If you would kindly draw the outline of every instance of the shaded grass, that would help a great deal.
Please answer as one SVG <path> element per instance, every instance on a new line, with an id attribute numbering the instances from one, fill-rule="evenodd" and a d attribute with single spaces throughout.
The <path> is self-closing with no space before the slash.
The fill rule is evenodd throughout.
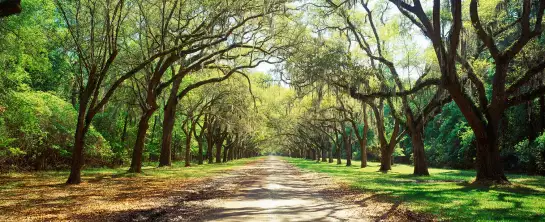
<path id="1" fill-rule="evenodd" d="M 157 168 L 158 163 L 146 163 L 142 174 L 127 173 L 128 168 L 111 169 L 107 168 L 98 168 L 86 169 L 82 171 L 83 183 L 78 185 L 65 185 L 64 183 L 69 175 L 69 171 L 52 171 L 28 173 L 16 173 L 0 174 L 0 221 L 41 220 L 71 220 L 79 215 L 108 214 L 131 209 L 148 209 L 169 204 L 169 198 L 184 193 L 198 185 L 200 180 L 215 176 L 253 162 L 262 160 L 263 156 L 233 161 L 227 163 L 196 165 L 189 167 L 184 167 L 183 163 L 174 163 L 172 167 Z"/>
<path id="2" fill-rule="evenodd" d="M 475 171 L 468 170 L 430 169 L 431 176 L 413 176 L 413 166 L 399 164 L 392 166 L 392 171 L 385 173 L 379 172 L 380 163 L 370 162 L 367 168 L 359 168 L 361 162 L 353 161 L 351 167 L 340 165 L 312 161 L 303 159 L 284 158 L 289 162 L 300 168 L 312 171 L 325 173 L 357 189 L 386 196 L 393 202 L 400 202 L 413 211 L 432 214 L 442 220 L 465 221 L 545 221 L 545 178 L 537 176 L 513 175 L 506 175 L 513 185 L 498 185 L 489 187 L 472 185 L 471 181 L 475 179 Z"/>

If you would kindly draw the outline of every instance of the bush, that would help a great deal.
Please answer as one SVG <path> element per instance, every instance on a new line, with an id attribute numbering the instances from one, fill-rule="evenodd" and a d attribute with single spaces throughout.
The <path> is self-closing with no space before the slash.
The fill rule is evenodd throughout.
<path id="1" fill-rule="evenodd" d="M 76 124 L 77 115 L 72 105 L 49 93 L 41 92 L 18 92 L 12 94 L 3 101 L 4 110 L 0 115 L 0 168 L 33 168 L 39 170 L 50 168 L 63 168 L 68 166 L 70 162 L 71 152 Z M 112 154 L 108 143 L 92 126 L 86 138 L 85 156 L 88 164 L 102 164 L 110 159 Z"/>
<path id="2" fill-rule="evenodd" d="M 520 142 L 515 146 L 515 151 L 519 161 L 519 164 L 524 168 L 530 173 L 536 173 L 540 174 L 545 175 L 545 133 L 537 138 L 531 143 L 526 139 Z"/>

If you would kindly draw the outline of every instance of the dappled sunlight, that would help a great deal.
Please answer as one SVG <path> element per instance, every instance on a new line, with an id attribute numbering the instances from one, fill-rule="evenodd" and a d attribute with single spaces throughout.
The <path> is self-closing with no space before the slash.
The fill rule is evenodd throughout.
<path id="1" fill-rule="evenodd" d="M 545 186 L 545 178 L 541 177 L 514 175 L 507 175 L 514 184 L 508 185 L 502 185 L 486 186 L 474 185 L 470 183 L 474 178 L 476 172 L 468 170 L 430 169 L 430 176 L 412 176 L 412 166 L 397 164 L 386 175 L 378 171 L 379 165 L 371 162 L 367 168 L 360 169 L 358 163 L 351 167 L 341 165 L 318 163 L 309 160 L 288 158 L 286 160 L 297 166 L 307 170 L 325 173 L 340 181 L 346 182 L 353 187 L 363 191 L 388 195 L 384 197 L 390 201 L 403 200 L 403 205 L 420 212 L 431 212 L 441 218 L 461 220 L 532 220 L 545 217 L 545 194 L 543 190 Z"/>

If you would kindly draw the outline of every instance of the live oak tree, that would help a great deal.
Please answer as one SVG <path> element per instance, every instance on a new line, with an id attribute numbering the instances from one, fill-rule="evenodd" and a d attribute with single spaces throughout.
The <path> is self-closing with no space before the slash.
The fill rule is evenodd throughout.
<path id="1" fill-rule="evenodd" d="M 133 42 L 124 32 L 129 30 L 124 25 L 132 5 L 122 0 L 116 1 L 83 1 L 67 2 L 59 0 L 55 2 L 60 11 L 70 34 L 73 46 L 73 52 L 77 57 L 79 71 L 76 76 L 78 89 L 78 116 L 73 149 L 71 171 L 67 184 L 76 184 L 81 182 L 81 168 L 83 164 L 83 150 L 85 143 L 85 136 L 89 130 L 92 121 L 95 116 L 108 102 L 116 90 L 125 81 L 143 69 L 157 58 L 174 52 L 177 47 L 156 51 L 148 57 L 137 57 L 133 59 L 135 65 L 123 68 L 117 67 L 119 57 L 125 53 L 120 45 Z M 117 75 L 120 71 L 123 75 Z"/>
<path id="2" fill-rule="evenodd" d="M 396 0 L 392 0 L 402 14 L 411 20 L 416 27 L 430 40 L 434 48 L 441 71 L 441 79 L 440 86 L 448 91 L 453 100 L 458 106 L 475 134 L 477 145 L 477 175 L 476 182 L 481 183 L 493 182 L 498 183 L 508 183 L 500 160 L 499 143 L 500 133 L 505 112 L 508 108 L 536 98 L 545 93 L 545 87 L 541 85 L 530 87 L 526 87 L 531 80 L 539 76 L 545 66 L 543 61 L 535 61 L 513 71 L 515 59 L 523 55 L 527 47 L 542 34 L 543 15 L 545 8 L 545 2 L 525 0 L 514 3 L 502 3 L 506 4 L 522 4 L 521 8 L 511 7 L 515 13 L 506 15 L 516 15 L 514 22 L 495 27 L 490 26 L 489 31 L 484 28 L 485 21 L 480 19 L 477 0 L 471 0 L 469 7 L 469 14 L 472 26 L 483 46 L 493 59 L 494 78 L 491 82 L 491 96 L 487 96 L 485 88 L 487 83 L 480 79 L 477 74 L 472 71 L 470 66 L 462 60 L 462 64 L 466 70 L 466 76 L 475 90 L 472 95 L 464 86 L 462 77 L 458 74 L 457 63 L 460 59 L 459 52 L 462 28 L 469 29 L 469 27 L 463 27 L 462 1 L 449 1 L 449 8 L 443 8 L 440 0 L 433 1 L 431 18 L 425 11 L 419 0 L 414 0 L 411 4 Z M 517 30 L 518 34 L 512 33 L 509 38 L 500 38 L 506 41 L 500 46 L 497 42 L 499 38 L 495 35 L 503 32 L 503 29 Z M 442 25 L 442 10 L 448 10 L 451 18 L 448 32 Z"/>
<path id="3" fill-rule="evenodd" d="M 190 91 L 203 85 L 224 80 L 244 69 L 253 68 L 264 62 L 275 63 L 274 53 L 282 49 L 282 46 L 270 45 L 275 39 L 276 34 L 270 29 L 274 22 L 270 17 L 284 13 L 286 1 L 274 1 L 266 4 L 258 1 L 247 3 L 242 2 L 230 4 L 220 1 L 205 13 L 202 18 L 192 17 L 190 23 L 196 23 L 193 29 L 188 30 L 187 40 L 203 48 L 196 53 L 184 56 L 185 63 L 180 66 L 178 73 L 163 85 L 172 83 L 172 88 L 165 107 L 165 115 L 163 123 L 163 133 L 160 166 L 167 166 L 171 164 L 170 156 L 172 132 L 175 108 L 179 100 Z M 180 89 L 180 84 L 184 77 L 189 74 L 203 68 L 210 68 L 220 70 L 226 76 L 203 80 Z"/>

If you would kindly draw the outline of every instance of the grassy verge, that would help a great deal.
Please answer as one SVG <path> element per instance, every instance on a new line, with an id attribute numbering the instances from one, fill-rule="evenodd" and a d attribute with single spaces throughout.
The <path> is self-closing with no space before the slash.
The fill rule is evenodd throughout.
<path id="1" fill-rule="evenodd" d="M 288 162 L 300 168 L 312 171 L 325 173 L 358 189 L 380 195 L 385 195 L 391 202 L 398 202 L 414 211 L 432 214 L 442 220 L 465 221 L 545 221 L 545 178 L 537 176 L 515 175 L 508 175 L 508 179 L 514 184 L 508 185 L 486 187 L 471 185 L 470 182 L 475 178 L 475 171 L 467 170 L 430 169 L 431 176 L 425 177 L 412 176 L 413 168 L 408 165 L 394 165 L 392 171 L 385 174 L 378 171 L 379 163 L 371 162 L 367 168 L 359 169 L 360 162 L 354 160 L 352 168 L 344 165 L 339 165 L 292 158 L 285 158 Z"/>
<path id="2" fill-rule="evenodd" d="M 258 157 L 232 161 L 227 163 L 196 165 L 189 167 L 183 167 L 183 163 L 176 163 L 171 167 L 156 168 L 157 163 L 146 163 L 142 174 L 125 173 L 129 168 L 121 168 L 115 169 L 103 168 L 85 169 L 82 173 L 83 184 L 69 186 L 64 184 L 68 176 L 69 171 L 52 171 L 29 173 L 18 173 L 0 174 L 0 221 L 43 220 L 86 220 L 86 215 L 90 216 L 99 213 L 111 213 L 132 210 L 155 208 L 169 203 L 168 198 L 176 195 L 180 192 L 197 185 L 200 179 L 218 175 L 222 173 L 264 158 Z"/>

